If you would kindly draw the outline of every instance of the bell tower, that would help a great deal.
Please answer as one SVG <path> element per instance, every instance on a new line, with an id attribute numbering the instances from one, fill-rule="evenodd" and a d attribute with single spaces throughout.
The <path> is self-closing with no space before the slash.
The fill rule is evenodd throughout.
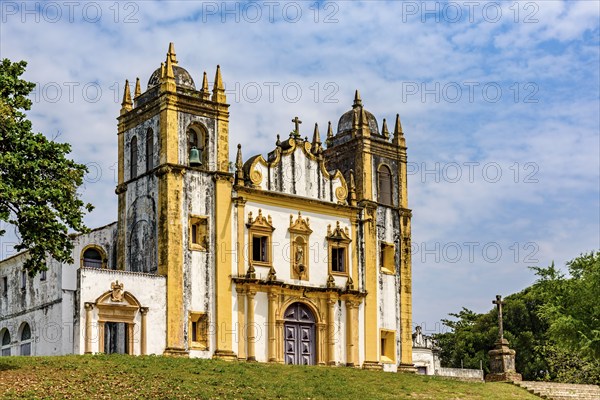
<path id="1" fill-rule="evenodd" d="M 361 210 L 361 226 L 364 242 L 360 259 L 363 264 L 365 280 L 365 289 L 369 294 L 365 302 L 365 367 L 380 365 L 382 361 L 380 344 L 387 340 L 386 332 L 395 331 L 399 369 L 412 370 L 412 314 L 411 273 L 411 211 L 408 207 L 406 143 L 399 116 L 397 114 L 392 138 L 384 118 L 380 132 L 376 117 L 364 108 L 360 93 L 356 90 L 352 108 L 340 117 L 335 135 L 330 122 L 324 155 L 329 170 L 340 169 L 350 183 L 354 180 L 356 203 Z M 396 326 L 384 326 L 382 330 L 378 317 L 383 311 L 379 305 L 392 300 L 397 313 Z M 382 289 L 386 285 L 396 287 L 394 298 Z"/>
<path id="2" fill-rule="evenodd" d="M 126 81 L 118 125 L 119 160 L 117 194 L 119 199 L 118 208 L 117 264 L 120 269 L 159 274 L 167 277 L 166 354 L 187 354 L 189 350 L 188 339 L 188 319 L 192 300 L 189 285 L 191 270 L 191 243 L 196 243 L 197 230 L 192 237 L 189 220 L 200 214 L 205 236 L 204 251 L 218 240 L 217 234 L 224 234 L 222 225 L 225 218 L 214 206 L 220 201 L 231 202 L 231 185 L 228 172 L 229 160 L 229 114 L 220 67 L 216 69 L 214 85 L 210 93 L 206 71 L 203 76 L 201 89 L 197 91 L 193 78 L 187 70 L 179 66 L 173 43 L 170 43 L 165 61 L 151 74 L 146 91 L 142 92 L 138 78 L 132 101 L 129 83 Z M 215 257 L 208 256 L 202 267 L 215 271 Z M 221 198 L 228 187 L 227 199 Z"/>

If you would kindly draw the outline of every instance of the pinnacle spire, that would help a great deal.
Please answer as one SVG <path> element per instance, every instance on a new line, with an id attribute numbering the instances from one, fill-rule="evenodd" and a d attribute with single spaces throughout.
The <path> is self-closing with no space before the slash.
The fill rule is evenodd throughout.
<path id="1" fill-rule="evenodd" d="M 315 155 L 317 155 L 322 149 L 321 150 L 321 145 L 322 145 L 319 131 L 317 122 L 315 125 L 312 142 L 311 152 Z"/>
<path id="2" fill-rule="evenodd" d="M 332 145 L 333 137 L 334 137 L 332 127 L 331 121 L 328 121 L 328 127 L 327 134 L 326 143 L 328 147 Z"/>
<path id="3" fill-rule="evenodd" d="M 362 107 L 362 102 L 358 88 L 355 92 L 354 103 L 353 102 L 353 107 L 358 107 L 358 106 Z"/>
<path id="4" fill-rule="evenodd" d="M 207 74 L 205 71 L 203 74 L 203 78 L 201 91 L 201 95 L 203 99 L 208 100 L 210 97 L 209 88 L 208 83 Z"/>
<path id="5" fill-rule="evenodd" d="M 243 184 L 244 181 L 243 164 L 241 145 L 242 144 L 238 144 L 237 149 L 236 164 L 235 162 L 236 170 L 235 176 L 236 178 L 236 184 Z"/>
<path id="6" fill-rule="evenodd" d="M 172 64 L 176 65 L 178 64 L 174 47 L 174 43 L 170 41 L 167 56 L 168 59 L 170 59 Z"/>
<path id="7" fill-rule="evenodd" d="M 122 103 L 121 114 L 132 109 L 132 105 L 133 105 L 131 97 L 130 88 L 128 80 L 126 80 L 125 85 L 123 99 Z"/>
<path id="8" fill-rule="evenodd" d="M 394 131 L 394 136 L 403 136 L 403 133 L 400 118 L 398 113 L 396 116 L 395 128 Z"/>
<path id="9" fill-rule="evenodd" d="M 225 91 L 221 74 L 220 65 L 217 65 L 213 89 L 212 100 L 214 102 L 226 103 Z"/>
<path id="10" fill-rule="evenodd" d="M 139 78 L 136 78 L 136 83 L 134 93 L 134 98 L 136 98 L 141 95 L 141 91 L 140 80 Z"/>
<path id="11" fill-rule="evenodd" d="M 356 190 L 355 179 L 353 170 L 350 170 L 349 194 L 349 202 L 351 206 L 356 206 Z"/>
<path id="12" fill-rule="evenodd" d="M 382 130 L 382 134 L 384 138 L 385 139 L 389 139 L 390 135 L 387 125 L 386 119 L 384 117 L 383 122 Z"/>
<path id="13" fill-rule="evenodd" d="M 392 141 L 394 144 L 404 146 L 405 144 L 405 140 L 402 128 L 400 118 L 398 113 L 396 117 L 393 140 Z"/>
<path id="14" fill-rule="evenodd" d="M 165 67 L 165 73 L 163 77 L 167 79 L 167 80 L 171 79 L 175 80 L 174 79 L 173 62 L 170 54 L 167 54 L 166 62 Z"/>

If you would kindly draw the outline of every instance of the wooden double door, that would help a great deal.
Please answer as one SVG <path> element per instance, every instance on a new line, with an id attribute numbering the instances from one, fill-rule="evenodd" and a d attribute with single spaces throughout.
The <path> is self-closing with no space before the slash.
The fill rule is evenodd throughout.
<path id="1" fill-rule="evenodd" d="M 308 365 L 315 365 L 316 341 L 315 317 L 311 310 L 305 305 L 301 303 L 292 303 L 284 313 L 284 332 L 285 364 Z"/>

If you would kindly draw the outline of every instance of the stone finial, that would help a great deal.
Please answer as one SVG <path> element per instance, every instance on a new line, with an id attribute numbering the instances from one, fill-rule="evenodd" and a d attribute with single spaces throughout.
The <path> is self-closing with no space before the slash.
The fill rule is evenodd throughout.
<path id="1" fill-rule="evenodd" d="M 352 206 L 356 206 L 356 190 L 355 179 L 353 170 L 350 170 L 349 194 L 349 204 Z"/>
<path id="2" fill-rule="evenodd" d="M 330 274 L 329 273 L 326 285 L 327 288 L 335 288 L 335 282 L 334 277 Z"/>
<path id="3" fill-rule="evenodd" d="M 352 278 L 349 276 L 346 283 L 345 288 L 346 291 L 354 290 L 354 286 Z"/>
<path id="4" fill-rule="evenodd" d="M 276 276 L 276 272 L 273 266 L 271 266 L 269 272 L 267 276 L 267 281 L 275 281 L 277 279 Z"/>
<path id="5" fill-rule="evenodd" d="M 209 87 L 208 83 L 207 74 L 208 73 L 204 72 L 203 75 L 202 87 L 200 93 L 201 91 L 201 95 L 202 99 L 207 100 L 211 99 L 210 98 Z"/>
<path id="6" fill-rule="evenodd" d="M 396 117 L 395 127 L 394 130 L 394 134 L 392 142 L 397 145 L 403 145 L 405 144 L 405 140 L 399 114 L 397 114 Z"/>
<path id="7" fill-rule="evenodd" d="M 353 112 L 352 119 L 352 128 L 353 136 L 355 136 L 357 131 L 358 131 L 360 126 L 359 123 L 360 117 L 359 112 L 356 108 Z"/>
<path id="8" fill-rule="evenodd" d="M 317 122 L 315 125 L 312 142 L 311 150 L 312 154 L 317 155 L 320 153 L 322 143 L 321 142 L 320 135 Z"/>
<path id="9" fill-rule="evenodd" d="M 237 149 L 236 164 L 235 162 L 236 171 L 235 176 L 237 185 L 243 184 L 244 182 L 243 162 L 242 155 L 241 144 L 238 144 Z"/>
<path id="10" fill-rule="evenodd" d="M 275 143 L 277 147 L 280 147 L 281 145 L 280 135 L 278 133 L 276 136 L 277 138 L 276 143 Z"/>
<path id="11" fill-rule="evenodd" d="M 175 77 L 174 74 L 172 58 L 168 53 L 167 56 L 165 66 L 165 72 L 162 78 L 166 78 L 166 80 L 171 80 L 172 78 L 173 82 Z"/>
<path id="12" fill-rule="evenodd" d="M 256 279 L 256 274 L 255 269 L 252 263 L 253 262 L 249 262 L 249 266 L 245 277 L 248 279 Z"/>
<path id="13" fill-rule="evenodd" d="M 136 98 L 141 95 L 141 90 L 140 79 L 138 78 L 136 78 L 136 81 L 134 93 L 134 98 Z"/>
<path id="14" fill-rule="evenodd" d="M 387 125 L 386 119 L 384 117 L 383 121 L 382 130 L 382 134 L 385 140 L 389 139 L 390 135 Z"/>
<path id="15" fill-rule="evenodd" d="M 133 103 L 131 97 L 130 88 L 128 80 L 126 80 L 125 85 L 122 104 L 121 112 L 123 115 L 123 113 L 131 110 L 133 105 Z"/>
<path id="16" fill-rule="evenodd" d="M 358 107 L 362 107 L 362 102 L 358 88 L 355 92 L 355 95 L 353 104 L 353 108 Z"/>
<path id="17" fill-rule="evenodd" d="M 226 98 L 224 86 L 221 74 L 220 65 L 217 65 L 214 84 L 213 89 L 212 100 L 213 102 L 224 103 L 226 102 Z"/>
<path id="18" fill-rule="evenodd" d="M 167 56 L 168 60 L 169 58 L 170 60 L 173 65 L 177 65 L 178 64 L 174 47 L 174 43 L 170 41 Z"/>
<path id="19" fill-rule="evenodd" d="M 299 138 L 300 137 L 300 133 L 299 126 L 302 122 L 297 116 L 293 118 L 292 121 L 294 124 L 294 131 L 292 131 L 292 136 Z"/>
<path id="20" fill-rule="evenodd" d="M 326 143 L 328 147 L 331 145 L 332 145 L 334 135 L 333 133 L 331 121 L 328 121 L 328 125 L 327 134 Z"/>

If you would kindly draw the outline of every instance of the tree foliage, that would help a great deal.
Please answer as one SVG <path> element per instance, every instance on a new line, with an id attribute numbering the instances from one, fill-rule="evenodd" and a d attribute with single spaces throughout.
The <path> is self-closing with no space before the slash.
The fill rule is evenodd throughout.
<path id="1" fill-rule="evenodd" d="M 503 315 L 505 337 L 510 343 L 510 347 L 516 350 L 516 368 L 527 380 L 554 380 L 563 382 L 600 384 L 600 252 L 591 252 L 580 256 L 567 263 L 569 277 L 565 276 L 553 264 L 548 267 L 534 267 L 538 280 L 531 286 L 518 293 L 506 297 Z M 442 365 L 452 367 L 479 368 L 479 361 L 483 362 L 485 372 L 489 372 L 488 351 L 492 349 L 498 337 L 497 312 L 495 308 L 484 314 L 478 314 L 464 308 L 458 313 L 449 315 L 455 320 L 443 320 L 443 324 L 451 328 L 450 332 L 436 335 L 442 351 L 441 356 Z"/>
<path id="2" fill-rule="evenodd" d="M 14 247 L 17 251 L 28 250 L 24 267 L 33 275 L 38 271 L 46 269 L 45 259 L 50 256 L 61 262 L 73 262 L 72 255 L 73 246 L 69 236 L 69 229 L 78 232 L 87 231 L 83 221 L 83 214 L 92 210 L 92 205 L 83 203 L 76 190 L 83 183 L 83 177 L 87 170 L 85 166 L 74 162 L 66 157 L 71 149 L 69 144 L 55 142 L 46 138 L 43 134 L 32 132 L 32 125 L 23 112 L 31 108 L 32 101 L 27 97 L 36 85 L 20 78 L 27 64 L 23 61 L 13 63 L 7 59 L 3 59 L 0 65 L 0 220 L 17 227 L 21 242 Z M 6 233 L 0 230 L 0 236 Z"/>

